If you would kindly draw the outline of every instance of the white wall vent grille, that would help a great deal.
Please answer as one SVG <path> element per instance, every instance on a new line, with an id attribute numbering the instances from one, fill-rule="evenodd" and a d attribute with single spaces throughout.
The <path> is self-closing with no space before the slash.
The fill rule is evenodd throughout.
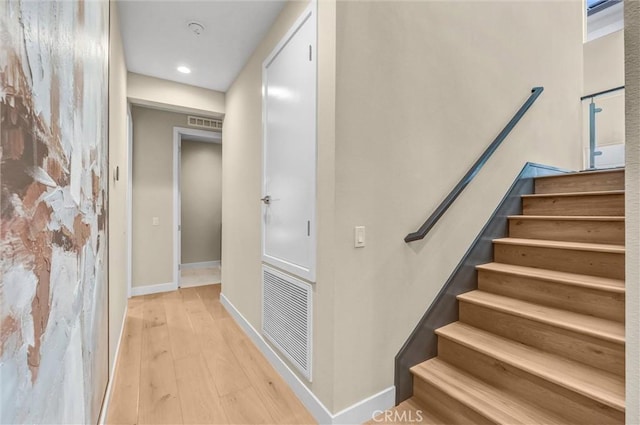
<path id="1" fill-rule="evenodd" d="M 190 126 L 204 128 L 211 130 L 222 130 L 222 120 L 200 117 L 192 116 L 188 116 L 188 125 Z"/>
<path id="2" fill-rule="evenodd" d="M 311 382 L 312 336 L 312 294 L 311 285 L 295 278 L 263 265 L 263 332 L 266 338 L 270 341 L 293 363 L 307 379 Z"/>

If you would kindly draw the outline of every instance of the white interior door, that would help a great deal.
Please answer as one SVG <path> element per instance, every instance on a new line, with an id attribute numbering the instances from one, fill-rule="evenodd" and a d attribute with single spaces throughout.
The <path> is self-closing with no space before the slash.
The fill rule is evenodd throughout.
<path id="1" fill-rule="evenodd" d="M 263 179 L 263 261 L 311 281 L 315 281 L 315 261 L 316 161 L 316 93 L 317 82 L 316 51 L 316 24 L 315 5 L 310 6 L 263 64 L 263 148 L 264 156 Z"/>

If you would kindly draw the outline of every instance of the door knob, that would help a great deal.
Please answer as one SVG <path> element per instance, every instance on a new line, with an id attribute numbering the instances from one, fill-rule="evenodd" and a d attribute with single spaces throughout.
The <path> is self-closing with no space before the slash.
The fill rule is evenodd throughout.
<path id="1" fill-rule="evenodd" d="M 269 195 L 266 196 L 260 199 L 264 204 L 269 205 L 271 201 L 271 199 Z"/>

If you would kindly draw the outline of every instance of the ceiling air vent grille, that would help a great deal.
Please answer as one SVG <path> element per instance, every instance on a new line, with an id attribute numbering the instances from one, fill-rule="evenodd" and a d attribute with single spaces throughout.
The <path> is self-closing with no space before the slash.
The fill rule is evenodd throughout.
<path id="1" fill-rule="evenodd" d="M 222 120 L 200 117 L 192 116 L 188 116 L 188 125 L 190 126 L 208 129 L 211 130 L 222 130 Z"/>
<path id="2" fill-rule="evenodd" d="M 287 275 L 269 267 L 263 266 L 263 332 L 266 338 L 274 344 L 300 371 L 307 379 L 311 381 L 311 358 L 312 351 L 311 347 L 312 313 L 312 292 L 309 284 Z"/>

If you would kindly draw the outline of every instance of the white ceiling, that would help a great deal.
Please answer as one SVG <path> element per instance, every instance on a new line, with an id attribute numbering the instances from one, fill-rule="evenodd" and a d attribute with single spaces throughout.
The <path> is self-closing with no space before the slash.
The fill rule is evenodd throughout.
<path id="1" fill-rule="evenodd" d="M 282 0 L 212 0 L 187 1 L 147 0 L 122 0 L 117 3 L 128 71 L 225 92 L 231 84 L 278 15 L 286 1 Z M 205 26 L 205 31 L 197 37 L 186 25 L 191 21 L 197 21 Z M 193 71 L 189 74 L 182 74 L 175 69 L 181 65 L 187 66 Z"/>

